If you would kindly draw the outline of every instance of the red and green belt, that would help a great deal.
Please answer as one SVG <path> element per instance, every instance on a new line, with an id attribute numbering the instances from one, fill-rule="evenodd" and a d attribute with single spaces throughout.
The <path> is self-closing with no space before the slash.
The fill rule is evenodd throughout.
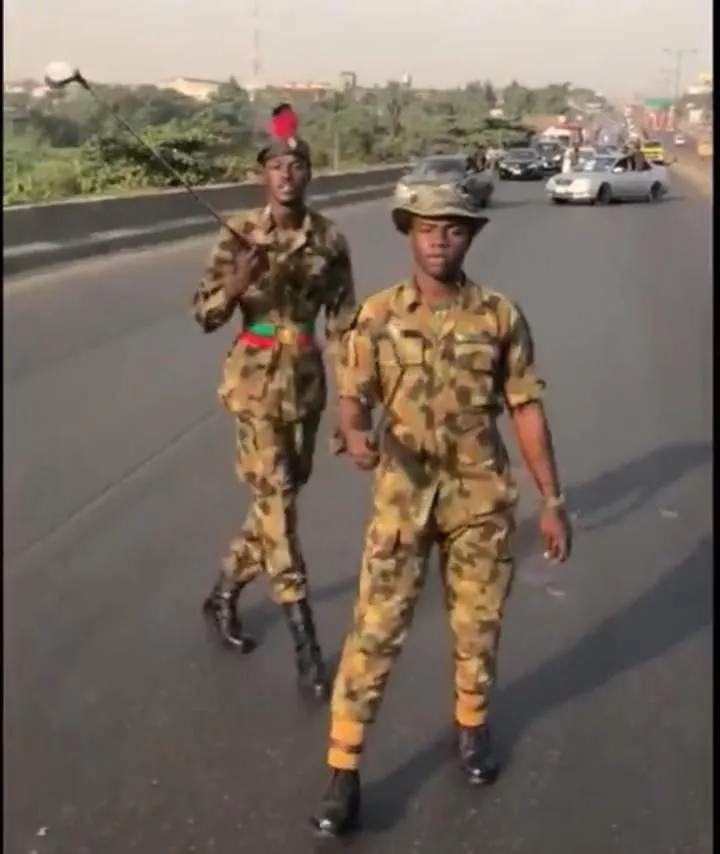
<path id="1" fill-rule="evenodd" d="M 240 331 L 236 338 L 236 342 L 242 341 L 251 346 L 259 348 L 273 348 L 277 343 L 286 344 L 295 342 L 300 346 L 310 346 L 314 344 L 314 332 L 313 325 L 304 323 L 294 324 L 292 328 L 286 327 L 269 322 L 258 322 L 249 324 Z"/>

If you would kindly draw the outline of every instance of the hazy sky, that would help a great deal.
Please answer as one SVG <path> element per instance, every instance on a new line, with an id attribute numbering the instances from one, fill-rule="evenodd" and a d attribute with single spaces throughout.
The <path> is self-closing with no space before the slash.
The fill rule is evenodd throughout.
<path id="1" fill-rule="evenodd" d="M 47 62 L 58 58 L 73 62 L 91 79 L 125 82 L 154 82 L 180 75 L 222 80 L 234 74 L 241 83 L 252 78 L 252 5 L 259 4 L 262 77 L 268 81 L 303 80 L 335 81 L 339 70 L 355 70 L 361 83 L 382 82 L 409 72 L 417 85 L 445 86 L 483 77 L 502 84 L 514 77 L 531 84 L 567 80 L 613 95 L 639 91 L 665 94 L 670 85 L 666 71 L 675 62 L 662 54 L 662 48 L 695 48 L 699 53 L 684 60 L 684 80 L 711 68 L 712 0 L 4 0 L 5 78 L 40 77 Z"/>

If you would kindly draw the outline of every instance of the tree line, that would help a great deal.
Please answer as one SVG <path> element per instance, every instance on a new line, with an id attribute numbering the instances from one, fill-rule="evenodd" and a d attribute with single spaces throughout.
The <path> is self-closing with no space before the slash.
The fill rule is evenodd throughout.
<path id="1" fill-rule="evenodd" d="M 474 148 L 529 133 L 522 119 L 537 114 L 567 115 L 580 101 L 596 98 L 593 92 L 564 83 L 533 89 L 515 81 L 498 93 L 490 82 L 476 81 L 454 90 L 417 91 L 392 82 L 381 88 L 327 93 L 321 96 L 302 92 L 288 99 L 286 93 L 265 89 L 252 99 L 234 79 L 229 79 L 205 102 L 153 86 L 98 86 L 100 93 L 190 182 L 198 185 L 246 180 L 254 173 L 258 125 L 273 105 L 289 99 L 299 115 L 302 136 L 311 144 L 315 171 L 399 162 L 431 152 L 440 153 Z M 4 101 L 4 205 L 173 186 L 174 181 L 132 136 L 120 130 L 113 119 L 88 93 L 79 88 L 48 93 L 39 99 L 20 94 L 6 94 Z"/>

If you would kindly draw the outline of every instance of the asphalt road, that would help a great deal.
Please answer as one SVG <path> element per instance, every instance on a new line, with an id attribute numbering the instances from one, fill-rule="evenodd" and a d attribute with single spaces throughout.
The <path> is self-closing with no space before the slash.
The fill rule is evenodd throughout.
<path id="1" fill-rule="evenodd" d="M 238 659 L 209 642 L 198 610 L 229 539 L 244 515 L 245 495 L 234 480 L 231 422 L 216 403 L 214 390 L 231 330 L 206 338 L 191 323 L 187 305 L 208 243 L 204 240 L 90 262 L 18 280 L 5 288 L 5 539 L 5 851 L 9 854 L 302 854 L 316 850 L 305 823 L 324 787 L 326 712 L 301 705 L 295 695 L 289 640 L 261 580 L 247 596 L 249 624 L 264 641 L 254 656 Z M 577 526 L 576 555 L 569 566 L 549 570 L 539 557 L 530 487 L 521 507 L 520 566 L 503 639 L 501 677 L 493 709 L 505 774 L 492 791 L 466 791 L 453 762 L 448 638 L 436 579 L 430 581 L 365 758 L 366 833 L 351 844 L 360 854 L 710 854 L 712 847 L 712 529 L 711 506 L 712 287 L 709 207 L 683 187 L 658 206 L 558 209 L 548 206 L 538 185 L 501 185 L 491 222 L 468 260 L 471 275 L 521 301 L 533 325 L 558 452 Z M 348 625 L 368 497 L 368 481 L 322 447 L 302 507 L 302 523 L 322 640 L 334 658 Z M 391 230 L 383 202 L 339 210 L 336 217 L 351 238 L 360 289 L 365 294 L 401 278 L 407 267 L 405 242 Z"/>

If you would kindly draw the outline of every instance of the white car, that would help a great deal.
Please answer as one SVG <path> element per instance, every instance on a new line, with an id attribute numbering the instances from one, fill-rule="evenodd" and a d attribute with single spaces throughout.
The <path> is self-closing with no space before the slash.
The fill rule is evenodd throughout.
<path id="1" fill-rule="evenodd" d="M 596 155 L 595 147 L 590 146 L 580 146 L 577 151 L 575 166 L 576 170 L 583 169 L 588 162 L 595 159 Z M 575 156 L 573 148 L 569 147 L 564 153 L 561 170 L 566 174 L 573 170 L 572 162 Z"/>
<path id="2" fill-rule="evenodd" d="M 578 156 L 579 162 L 583 164 L 588 162 L 596 157 L 596 149 L 592 146 L 587 145 L 581 146 L 578 150 Z"/>
<path id="3" fill-rule="evenodd" d="M 603 155 L 587 162 L 579 170 L 551 177 L 545 186 L 550 200 L 553 204 L 564 204 L 574 202 L 606 204 L 623 201 L 660 201 L 669 191 L 668 171 L 664 166 L 648 162 L 643 170 L 632 170 L 631 159 L 626 156 L 619 157 Z"/>

